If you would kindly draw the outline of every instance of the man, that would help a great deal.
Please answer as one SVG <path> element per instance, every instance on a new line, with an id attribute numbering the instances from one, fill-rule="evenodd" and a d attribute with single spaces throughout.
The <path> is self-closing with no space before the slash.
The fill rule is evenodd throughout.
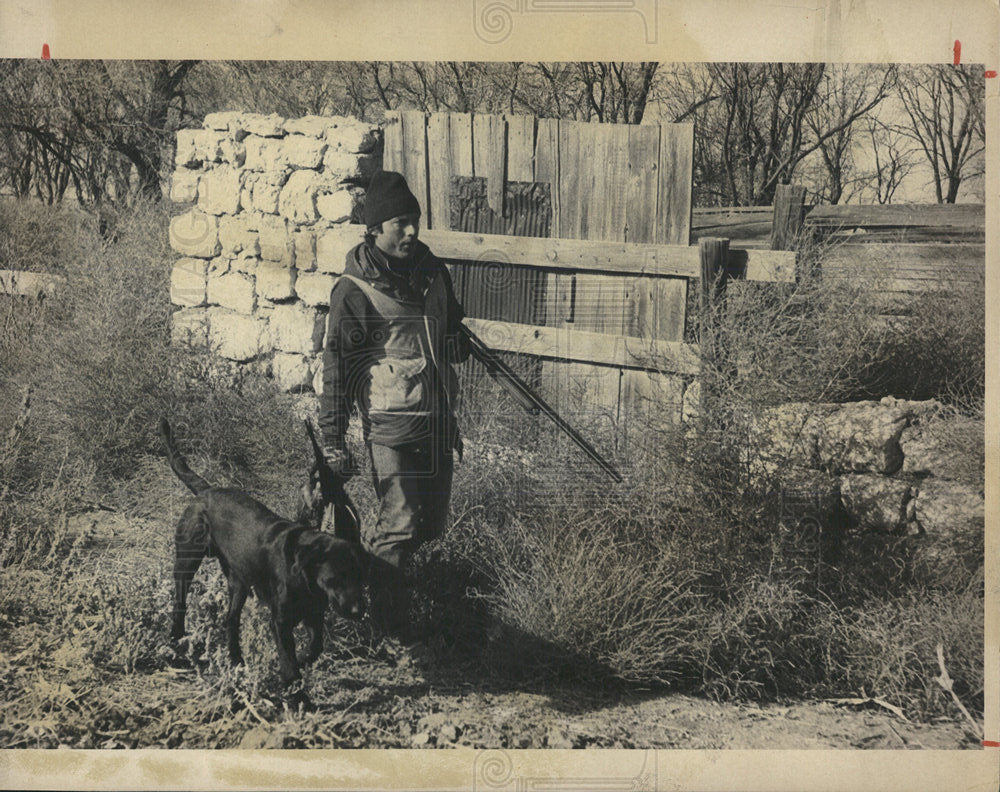
<path id="1" fill-rule="evenodd" d="M 455 297 L 448 270 L 419 239 L 420 205 L 401 174 L 381 171 L 372 177 L 365 203 L 366 240 L 348 253 L 345 271 L 331 292 L 319 419 L 327 462 L 337 471 L 349 473 L 354 467 L 344 439 L 352 406 L 357 405 L 373 468 L 373 482 L 380 506 L 375 524 L 362 526 L 362 543 L 371 556 L 371 615 L 375 627 L 408 643 L 417 637 L 408 632 L 407 609 L 409 600 L 403 573 L 404 563 L 419 545 L 440 535 L 445 526 L 451 490 L 454 451 L 462 446 L 454 413 L 458 385 L 450 363 L 464 361 L 470 352 L 458 330 L 464 314 Z"/>

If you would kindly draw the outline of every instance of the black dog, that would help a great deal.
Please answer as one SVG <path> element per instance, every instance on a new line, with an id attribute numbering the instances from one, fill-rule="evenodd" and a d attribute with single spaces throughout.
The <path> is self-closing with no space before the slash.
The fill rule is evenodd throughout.
<path id="1" fill-rule="evenodd" d="M 170 467 L 197 497 L 184 511 L 176 528 L 172 638 L 176 641 L 183 637 L 187 594 L 193 578 L 205 556 L 217 557 L 229 584 L 227 637 L 230 659 L 235 665 L 243 661 L 239 638 L 241 610 L 251 589 L 270 609 L 282 683 L 285 687 L 300 677 L 299 665 L 313 662 L 323 650 L 323 617 L 329 602 L 341 616 L 356 619 L 362 615 L 362 564 L 359 546 L 318 530 L 316 516 L 323 514 L 318 485 L 303 487 L 303 505 L 297 522 L 283 519 L 240 490 L 214 487 L 190 469 L 176 447 L 168 421 L 161 419 L 160 430 L 166 443 Z M 296 658 L 293 630 L 298 623 L 304 623 L 309 636 L 308 649 L 302 657 Z M 318 482 L 318 473 L 314 468 L 311 479 Z"/>

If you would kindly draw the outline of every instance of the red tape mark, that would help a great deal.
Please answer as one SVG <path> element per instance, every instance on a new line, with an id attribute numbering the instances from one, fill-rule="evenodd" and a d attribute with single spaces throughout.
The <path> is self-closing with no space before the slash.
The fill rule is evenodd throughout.
<path id="1" fill-rule="evenodd" d="M 954 59 L 953 61 L 954 65 L 959 65 L 961 61 L 961 43 L 959 40 L 955 40 L 953 48 Z"/>
<path id="2" fill-rule="evenodd" d="M 1000 748 L 1000 741 L 987 740 L 983 740 L 981 744 L 985 747 L 989 747 Z"/>
<path id="3" fill-rule="evenodd" d="M 996 78 L 998 74 L 996 70 L 988 70 L 984 72 L 984 77 L 989 78 Z"/>
<path id="4" fill-rule="evenodd" d="M 49 44 L 43 43 L 42 47 L 42 51 L 41 58 L 44 60 L 51 60 Z"/>

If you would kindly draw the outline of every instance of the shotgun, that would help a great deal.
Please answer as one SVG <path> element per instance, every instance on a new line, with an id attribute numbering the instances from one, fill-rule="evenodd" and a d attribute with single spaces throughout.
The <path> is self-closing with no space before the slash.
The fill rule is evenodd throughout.
<path id="1" fill-rule="evenodd" d="M 553 409 L 540 395 L 535 392 L 491 349 L 484 344 L 464 323 L 461 327 L 461 332 L 469 342 L 472 356 L 484 366 L 488 374 L 524 409 L 532 415 L 543 413 L 616 482 L 621 483 L 623 478 L 618 471 Z"/>
<path id="2" fill-rule="evenodd" d="M 332 470 L 326 461 L 321 448 L 316 438 L 311 422 L 306 419 L 305 426 L 313 449 L 316 465 L 319 473 L 322 496 L 325 504 L 332 504 L 334 508 L 334 533 L 337 537 L 360 543 L 360 521 L 357 510 L 344 487 L 346 477 Z"/>

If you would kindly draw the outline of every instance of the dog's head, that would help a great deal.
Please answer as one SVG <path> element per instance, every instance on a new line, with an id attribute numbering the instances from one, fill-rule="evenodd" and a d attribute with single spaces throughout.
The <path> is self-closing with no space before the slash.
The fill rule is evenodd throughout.
<path id="1" fill-rule="evenodd" d="M 363 570 L 360 549 L 354 544 L 326 533 L 315 531 L 306 531 L 299 534 L 293 550 L 292 572 L 303 576 L 309 590 L 322 593 L 338 614 L 346 618 L 359 619 L 363 613 Z"/>

